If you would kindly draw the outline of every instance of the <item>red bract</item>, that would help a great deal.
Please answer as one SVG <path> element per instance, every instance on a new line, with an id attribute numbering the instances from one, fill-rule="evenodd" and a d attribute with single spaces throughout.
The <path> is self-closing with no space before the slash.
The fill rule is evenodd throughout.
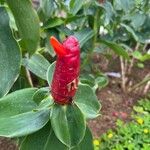
<path id="1" fill-rule="evenodd" d="M 56 52 L 57 56 L 56 64 L 52 82 L 51 86 L 51 90 L 52 98 L 53 96 L 55 102 L 61 104 L 67 104 L 72 102 L 74 96 L 77 89 L 78 83 L 79 74 L 80 70 L 80 49 L 78 40 L 73 36 L 69 36 L 63 43 L 60 43 L 55 37 L 51 37 L 50 40 L 50 42 L 53 47 L 55 52 Z"/>

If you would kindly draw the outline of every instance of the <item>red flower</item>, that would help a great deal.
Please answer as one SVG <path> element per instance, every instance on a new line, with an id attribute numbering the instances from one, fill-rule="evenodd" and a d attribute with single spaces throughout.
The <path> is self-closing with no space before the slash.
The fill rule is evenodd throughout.
<path id="1" fill-rule="evenodd" d="M 57 57 L 55 69 L 51 86 L 51 92 L 55 102 L 61 104 L 67 104 L 72 102 L 74 96 L 77 89 L 78 83 L 79 74 L 80 70 L 80 49 L 78 40 L 73 36 L 69 36 L 63 43 L 60 43 L 55 37 L 51 37 L 50 40 L 51 45 L 53 46 L 54 50 L 56 53 Z"/>

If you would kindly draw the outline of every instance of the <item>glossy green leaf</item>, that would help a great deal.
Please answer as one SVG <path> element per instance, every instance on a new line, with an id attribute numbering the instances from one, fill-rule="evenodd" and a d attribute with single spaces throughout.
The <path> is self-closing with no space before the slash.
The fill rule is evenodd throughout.
<path id="1" fill-rule="evenodd" d="M 41 88 L 36 91 L 33 96 L 33 101 L 37 104 L 38 104 L 44 99 L 49 96 L 50 89 L 48 88 L 50 87 L 43 87 L 45 88 Z"/>
<path id="2" fill-rule="evenodd" d="M 128 0 L 115 0 L 114 3 L 114 5 L 117 10 L 121 10 L 122 9 L 126 12 L 130 11 L 133 7 L 135 2 L 136 1 Z"/>
<path id="3" fill-rule="evenodd" d="M 91 132 L 87 126 L 84 138 L 81 143 L 72 149 L 70 150 L 94 150 L 93 143 L 93 138 Z"/>
<path id="4" fill-rule="evenodd" d="M 51 128 L 50 132 L 49 137 L 48 135 L 47 141 L 44 147 L 44 150 L 50 150 L 48 149 L 57 150 L 69 150 L 69 148 L 61 142 L 60 143 L 60 139 L 59 141 L 55 134 L 53 130 Z"/>
<path id="5" fill-rule="evenodd" d="M 47 125 L 43 127 L 43 128 L 36 132 L 30 135 L 27 135 L 23 141 L 20 147 L 20 150 L 35 150 L 33 149 L 38 150 L 44 150 L 44 147 L 47 141 L 48 137 L 50 134 L 51 129 L 50 124 L 51 123 L 47 123 Z"/>
<path id="6" fill-rule="evenodd" d="M 48 124 L 45 126 L 40 130 L 39 131 L 27 136 L 23 142 L 22 143 L 20 147 L 20 150 L 35 150 L 33 149 L 40 150 L 51 150 L 49 149 L 56 150 L 69 150 L 69 148 L 67 147 L 58 140 L 53 131 L 50 125 L 50 123 L 46 123 Z"/>
<path id="7" fill-rule="evenodd" d="M 112 2 L 106 1 L 105 2 L 101 4 L 102 3 L 96 2 L 97 7 L 98 6 L 99 6 L 105 10 L 104 17 L 105 15 L 104 24 L 104 25 L 108 25 L 110 22 L 111 21 L 113 20 L 113 17 L 115 13 L 114 9 L 111 3 Z"/>
<path id="8" fill-rule="evenodd" d="M 115 53 L 125 58 L 125 59 L 129 59 L 129 56 L 126 50 L 124 49 L 118 44 L 108 41 L 104 40 L 100 40 L 100 42 L 106 45 L 112 49 Z"/>
<path id="9" fill-rule="evenodd" d="M 49 118 L 49 110 L 42 110 L 40 111 L 35 111 L 37 112 L 32 111 L 9 117 L 1 118 L 0 119 L 1 124 L 0 125 L 0 136 L 9 137 L 15 137 L 24 136 L 30 134 L 39 130 L 40 129 L 48 122 Z"/>
<path id="10" fill-rule="evenodd" d="M 54 4 L 54 0 L 41 0 L 40 2 L 40 6 L 46 18 L 50 18 L 53 13 L 55 8 Z"/>
<path id="11" fill-rule="evenodd" d="M 63 33 L 68 36 L 73 35 L 74 35 L 74 32 L 68 28 L 64 26 L 59 26 L 61 27 L 57 27 L 57 30 L 62 33 Z"/>
<path id="12" fill-rule="evenodd" d="M 24 49 L 31 53 L 31 54 L 35 52 L 37 48 L 40 39 L 39 24 L 39 20 L 37 15 L 32 6 L 32 4 L 30 0 L 7 0 L 7 3 L 13 14 L 16 22 L 16 24 L 18 28 L 21 39 L 21 45 L 23 48 Z"/>
<path id="13" fill-rule="evenodd" d="M 47 70 L 50 65 L 50 64 L 41 54 L 35 53 L 37 54 L 33 54 L 30 59 L 26 58 L 24 58 L 22 62 L 23 66 L 24 66 L 28 69 L 33 73 L 39 77 L 45 80 L 46 80 L 46 74 Z"/>
<path id="14" fill-rule="evenodd" d="M 35 102 L 32 99 L 33 94 L 38 90 L 35 88 L 28 88 L 26 89 L 19 90 L 10 94 L 9 94 L 6 96 L 0 99 L 0 118 L 9 117 L 30 111 L 37 106 Z"/>
<path id="15" fill-rule="evenodd" d="M 70 13 L 74 15 L 78 14 L 77 13 L 82 7 L 84 3 L 84 0 L 71 0 L 70 3 Z"/>
<path id="16" fill-rule="evenodd" d="M 85 134 L 86 125 L 84 116 L 80 110 L 76 105 L 63 105 L 65 106 L 55 104 L 52 109 L 51 116 L 51 121 L 52 127 L 54 131 L 55 134 L 60 141 L 69 147 L 75 146 L 79 144 L 82 140 Z"/>
<path id="17" fill-rule="evenodd" d="M 54 104 L 54 103 L 53 99 L 51 95 L 48 96 L 40 102 L 40 104 L 33 110 L 36 111 L 46 109 L 46 108 L 50 109 Z"/>
<path id="18" fill-rule="evenodd" d="M 132 20 L 131 24 L 134 28 L 135 29 L 137 30 L 144 24 L 146 17 L 144 14 L 136 13 L 131 17 L 131 22 Z"/>
<path id="19" fill-rule="evenodd" d="M 64 24 L 64 20 L 60 18 L 51 18 L 44 24 L 43 28 L 46 29 L 53 28 L 57 26 L 59 26 L 63 24 Z"/>
<path id="20" fill-rule="evenodd" d="M 106 76 L 102 75 L 98 76 L 95 80 L 95 83 L 98 84 L 98 87 L 101 88 L 105 87 L 108 83 L 108 78 Z"/>
<path id="21" fill-rule="evenodd" d="M 97 98 L 95 93 L 94 92 L 91 87 L 85 84 L 79 84 L 79 86 L 76 94 L 74 98 L 74 101 L 75 103 L 80 109 L 84 114 L 86 117 L 87 118 L 94 118 L 98 116 L 99 115 L 100 105 Z"/>
<path id="22" fill-rule="evenodd" d="M 49 85 L 50 85 L 52 81 L 55 68 L 56 62 L 53 62 L 49 67 L 47 71 L 47 80 Z"/>
<path id="23" fill-rule="evenodd" d="M 9 18 L 7 13 L 4 7 L 0 7 L 0 97 L 1 97 L 8 93 L 10 89 L 14 83 L 18 76 L 20 68 L 21 60 L 21 55 L 19 47 L 17 43 L 12 34 L 11 30 L 9 26 Z"/>
<path id="24" fill-rule="evenodd" d="M 133 29 L 129 26 L 124 24 L 121 24 L 121 26 L 123 26 L 133 37 L 136 41 L 138 41 L 138 37 L 135 33 Z"/>
<path id="25" fill-rule="evenodd" d="M 34 150 L 32 149 L 41 150 L 50 150 L 48 149 L 57 150 L 70 150 L 70 149 L 58 140 L 53 131 L 50 125 L 50 123 L 46 123 L 48 124 L 43 127 L 43 128 L 36 132 L 32 134 L 27 136 L 23 141 L 20 147 L 20 150 Z M 84 138 L 80 144 L 76 146 L 72 149 L 71 150 L 93 150 L 93 140 L 92 135 L 88 127 L 87 126 Z"/>
<path id="26" fill-rule="evenodd" d="M 80 48 L 81 47 L 90 39 L 94 36 L 94 31 L 93 30 L 89 28 L 84 28 L 86 29 L 83 29 L 77 32 L 75 32 L 75 35 L 78 39 L 80 44 Z"/>

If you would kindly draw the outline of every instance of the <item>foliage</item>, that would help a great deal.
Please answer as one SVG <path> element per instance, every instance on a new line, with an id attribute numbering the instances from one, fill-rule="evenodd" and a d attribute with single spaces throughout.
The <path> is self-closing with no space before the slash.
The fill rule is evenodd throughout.
<path id="1" fill-rule="evenodd" d="M 133 121 L 129 123 L 124 124 L 121 120 L 118 120 L 116 124 L 117 124 L 117 127 L 115 131 L 113 131 L 111 130 L 101 136 L 97 142 L 95 142 L 95 150 L 101 149 L 100 150 L 106 149 L 111 150 L 121 150 L 125 149 L 132 150 L 134 149 L 139 150 L 148 150 L 150 146 L 149 137 L 150 139 L 150 123 L 149 125 L 150 119 L 150 103 L 149 99 L 143 99 L 139 101 L 137 106 L 134 106 Z"/>

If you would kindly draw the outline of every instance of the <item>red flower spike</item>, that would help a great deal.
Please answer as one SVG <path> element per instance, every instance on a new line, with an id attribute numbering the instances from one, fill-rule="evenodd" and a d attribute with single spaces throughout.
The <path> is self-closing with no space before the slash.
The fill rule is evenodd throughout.
<path id="1" fill-rule="evenodd" d="M 55 51 L 58 56 L 63 56 L 67 54 L 67 52 L 64 48 L 62 44 L 53 36 L 50 38 L 50 43 L 53 47 Z"/>
<path id="2" fill-rule="evenodd" d="M 50 40 L 51 43 L 56 53 L 62 57 L 57 57 L 55 69 L 51 86 L 51 90 L 52 98 L 53 96 L 55 102 L 61 104 L 67 104 L 71 103 L 76 92 L 78 85 L 78 80 L 80 69 L 80 52 L 79 43 L 77 39 L 73 36 L 69 36 L 61 45 L 55 38 L 51 37 Z"/>

